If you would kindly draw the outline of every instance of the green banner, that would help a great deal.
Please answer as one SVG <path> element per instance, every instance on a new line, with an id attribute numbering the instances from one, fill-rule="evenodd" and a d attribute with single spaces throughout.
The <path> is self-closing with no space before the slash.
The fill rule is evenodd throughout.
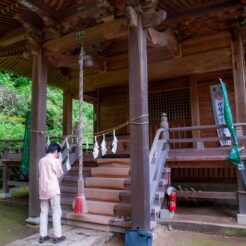
<path id="1" fill-rule="evenodd" d="M 237 137 L 235 129 L 233 125 L 233 120 L 228 97 L 226 88 L 224 82 L 220 79 L 222 91 L 224 99 L 224 115 L 226 123 L 227 126 L 231 134 L 231 136 L 233 140 L 233 145 L 228 156 L 228 160 L 237 166 L 238 170 L 241 170 L 242 180 L 246 189 L 246 178 L 244 168 L 244 164 L 242 160 L 241 159 L 239 151 L 239 146 Z"/>
<path id="2" fill-rule="evenodd" d="M 30 154 L 30 133 L 31 117 L 31 113 L 32 112 L 28 111 L 26 116 L 25 129 L 24 139 L 22 152 L 21 165 L 20 169 L 22 174 L 29 174 L 29 170 Z"/>

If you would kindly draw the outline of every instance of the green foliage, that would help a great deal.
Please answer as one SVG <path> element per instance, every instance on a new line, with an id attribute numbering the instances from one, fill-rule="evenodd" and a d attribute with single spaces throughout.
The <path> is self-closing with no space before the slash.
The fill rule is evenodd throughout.
<path id="1" fill-rule="evenodd" d="M 0 139 L 6 139 L 23 138 L 24 132 L 26 112 L 31 108 L 31 81 L 27 78 L 23 77 L 19 77 L 13 74 L 2 71 L 0 71 Z M 46 121 L 47 131 L 46 135 L 53 136 L 62 136 L 63 98 L 63 92 L 59 89 L 48 85 L 47 92 L 47 114 Z M 84 115 L 84 137 L 88 139 L 89 143 L 92 143 L 93 139 L 93 106 L 90 104 L 85 102 L 83 111 Z M 78 121 L 79 111 L 79 107 L 78 100 L 74 100 L 73 105 L 73 119 L 74 125 Z"/>

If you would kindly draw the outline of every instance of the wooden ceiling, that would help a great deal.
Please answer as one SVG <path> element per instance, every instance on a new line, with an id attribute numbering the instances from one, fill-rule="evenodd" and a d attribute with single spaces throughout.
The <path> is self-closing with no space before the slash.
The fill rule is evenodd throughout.
<path id="1" fill-rule="evenodd" d="M 93 78 L 103 71 L 109 72 L 127 67 L 128 60 L 127 25 L 125 21 L 125 0 L 10 0 L 0 0 L 0 69 L 8 70 L 17 74 L 31 77 L 32 67 L 32 56 L 37 48 L 43 46 L 49 59 L 49 68 L 48 83 L 62 88 L 67 80 L 66 76 L 70 76 L 73 82 L 72 86 L 76 92 L 76 77 L 78 73 L 76 58 L 78 54 L 80 45 L 77 35 L 83 35 L 82 31 L 86 32 L 86 51 L 93 57 L 95 68 L 85 68 L 86 76 Z M 155 8 L 165 10 L 167 18 L 154 29 L 161 32 L 169 29 L 173 32 L 183 52 L 175 55 L 165 47 L 154 47 L 150 41 L 148 50 L 150 63 L 171 59 L 176 56 L 199 53 L 198 49 L 192 40 L 210 40 L 203 37 L 210 37 L 222 33 L 219 39 L 221 49 L 230 46 L 228 34 L 233 28 L 246 24 L 245 0 L 227 0 L 159 0 Z M 197 47 L 202 51 L 207 49 L 202 47 L 204 41 L 198 41 Z M 216 42 L 211 42 L 210 50 L 216 49 Z M 133 2 L 148 2 L 146 0 Z M 71 45 L 71 39 L 74 39 L 73 45 Z M 96 89 L 90 85 L 90 90 Z"/>

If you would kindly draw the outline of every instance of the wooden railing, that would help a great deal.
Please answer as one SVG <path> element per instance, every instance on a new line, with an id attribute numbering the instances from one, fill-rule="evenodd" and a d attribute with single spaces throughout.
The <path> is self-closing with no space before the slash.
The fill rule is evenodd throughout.
<path id="1" fill-rule="evenodd" d="M 59 182 L 62 182 L 63 179 L 70 169 L 68 169 L 67 162 L 68 160 L 70 164 L 70 168 L 72 166 L 77 158 L 77 143 L 78 139 L 76 135 L 69 135 L 67 136 L 66 136 L 61 144 L 62 162 L 62 168 L 64 173 L 62 177 L 60 179 L 59 177 Z M 68 159 L 69 157 L 69 161 Z"/>
<path id="2" fill-rule="evenodd" d="M 167 157 L 169 148 L 168 141 L 169 137 L 168 128 L 168 124 L 166 116 L 162 116 L 161 128 L 158 129 L 155 136 L 150 152 L 149 158 L 149 162 L 150 184 L 150 206 L 151 210 L 154 204 L 155 196 L 159 186 L 159 184 L 163 171 Z"/>
<path id="3" fill-rule="evenodd" d="M 192 147 L 181 149 L 170 149 L 168 159 L 168 167 L 172 167 L 172 177 L 174 182 L 184 182 L 184 187 L 186 182 L 188 183 L 204 182 L 205 183 L 221 183 L 236 184 L 237 171 L 234 165 L 230 163 L 227 159 L 231 146 L 221 146 L 220 141 L 230 140 L 233 145 L 233 141 L 231 137 L 218 137 L 216 131 L 217 129 L 226 128 L 226 125 L 204 125 L 202 126 L 181 127 L 169 128 L 169 133 L 182 132 L 187 132 L 196 137 L 184 138 L 169 139 L 169 144 L 186 143 L 190 143 Z M 178 197 L 202 198 L 215 199 L 237 199 L 237 192 L 221 192 L 209 191 L 181 190 L 176 192 Z M 234 125 L 239 143 L 240 147 L 244 147 L 246 137 L 244 134 L 244 127 L 246 127 L 246 123 L 236 123 Z M 246 161 L 246 149 L 242 148 L 240 154 L 242 159 Z"/>
<path id="4" fill-rule="evenodd" d="M 192 134 L 190 138 L 174 138 L 169 140 L 169 143 L 172 144 L 189 143 L 193 143 L 193 147 L 195 147 L 198 149 L 204 149 L 205 147 L 205 143 L 220 142 L 220 141 L 231 140 L 231 137 L 220 137 L 214 136 L 204 137 L 192 137 Z M 203 125 L 199 126 L 181 127 L 173 128 L 169 128 L 170 135 L 171 133 L 180 132 L 191 132 L 193 133 L 196 132 L 201 136 L 201 131 L 205 131 L 213 129 L 215 130 L 223 128 L 227 128 L 227 126 L 225 125 Z M 238 140 L 240 141 L 244 141 L 246 140 L 246 136 L 243 136 L 243 132 L 242 127 L 246 127 L 246 123 L 235 123 L 234 126 L 236 130 Z M 219 147 L 219 144 L 216 145 Z"/>
<path id="5" fill-rule="evenodd" d="M 0 162 L 1 160 L 3 161 L 7 160 L 12 161 L 17 161 L 21 159 L 22 148 L 22 144 L 23 140 L 21 139 L 0 139 Z"/>

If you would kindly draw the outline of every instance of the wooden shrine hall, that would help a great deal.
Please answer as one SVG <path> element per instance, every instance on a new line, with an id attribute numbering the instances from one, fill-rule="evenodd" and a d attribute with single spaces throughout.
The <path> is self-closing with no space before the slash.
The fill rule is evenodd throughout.
<path id="1" fill-rule="evenodd" d="M 70 144 L 69 148 L 62 142 L 64 166 L 67 151 L 73 168 L 66 172 L 61 181 L 63 215 L 64 223 L 88 228 L 121 232 L 130 227 L 138 227 L 147 232 L 156 226 L 167 186 L 171 184 L 188 183 L 232 185 L 233 190 L 209 190 L 200 192 L 181 190 L 177 192 L 178 197 L 185 197 L 232 200 L 238 205 L 237 223 L 246 224 L 246 193 L 240 175 L 235 167 L 226 160 L 231 146 L 221 146 L 221 141 L 230 140 L 229 136 L 221 136 L 216 133 L 224 126 L 215 122 L 211 97 L 211 87 L 219 83 L 218 77 L 222 78 L 226 85 L 236 130 L 241 147 L 245 145 L 246 109 L 245 49 L 246 35 L 246 0 L 172 0 L 137 0 L 133 1 L 115 0 L 2 0 L 0 4 L 0 69 L 32 79 L 32 111 L 31 128 L 29 216 L 28 221 L 37 222 L 39 215 L 38 184 L 38 161 L 45 154 L 46 101 L 47 84 L 60 88 L 64 91 L 63 122 L 63 134 Z M 116 154 L 111 153 L 110 148 L 112 133 L 107 135 L 108 153 L 94 161 L 88 153 L 84 157 L 85 194 L 89 209 L 88 214 L 81 215 L 72 213 L 72 203 L 77 193 L 78 165 L 77 147 L 72 125 L 72 100 L 79 98 L 79 55 L 81 47 L 85 49 L 86 57 L 84 67 L 84 100 L 94 105 L 94 132 L 99 132 L 114 128 L 127 122 L 125 126 L 117 130 L 118 148 Z M 1 161 L 6 164 L 11 155 L 6 152 Z M 241 150 L 241 158 L 246 160 L 246 150 Z M 8 193 L 8 183 L 3 187 Z"/>

